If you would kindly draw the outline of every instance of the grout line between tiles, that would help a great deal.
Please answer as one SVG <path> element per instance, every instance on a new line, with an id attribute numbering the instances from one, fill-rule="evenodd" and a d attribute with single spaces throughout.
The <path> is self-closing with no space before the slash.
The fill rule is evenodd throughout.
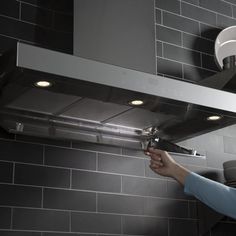
<path id="1" fill-rule="evenodd" d="M 12 175 L 12 182 L 14 185 L 15 179 L 15 162 L 13 162 L 13 166 Z"/>
<path id="2" fill-rule="evenodd" d="M 41 204 L 41 208 L 43 208 L 44 204 L 44 189 L 46 188 L 42 187 L 42 197 L 41 201 L 42 199 Z"/>
<path id="3" fill-rule="evenodd" d="M 198 221 L 195 219 L 191 219 L 184 217 L 166 216 L 151 215 L 139 214 L 124 213 L 112 212 L 106 212 L 102 211 L 100 212 L 81 210 L 77 210 L 61 209 L 43 208 L 44 209 L 32 207 L 26 207 L 12 206 L 11 208 L 12 212 L 14 209 L 29 210 L 43 211 L 47 211 L 65 213 L 77 213 L 88 214 L 93 213 L 99 215 L 107 215 L 126 216 L 132 216 L 145 218 L 162 219 L 176 219 L 181 220 Z M 1 206 L 0 204 L 0 208 L 1 207 L 9 208 L 9 206 Z"/>
<path id="4" fill-rule="evenodd" d="M 22 2 L 19 2 L 19 20 L 21 20 L 21 14 L 22 6 Z"/>
<path id="5" fill-rule="evenodd" d="M 11 216 L 10 229 L 13 229 L 13 206 L 11 209 Z"/>

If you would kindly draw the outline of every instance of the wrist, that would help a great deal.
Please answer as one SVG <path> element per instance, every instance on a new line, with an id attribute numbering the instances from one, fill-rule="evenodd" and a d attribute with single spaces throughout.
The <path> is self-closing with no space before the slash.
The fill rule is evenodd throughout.
<path id="1" fill-rule="evenodd" d="M 185 181 L 185 179 L 190 172 L 189 170 L 188 170 L 184 167 L 176 163 L 175 162 L 173 174 L 173 178 L 179 182 L 180 184 L 184 185 Z"/>

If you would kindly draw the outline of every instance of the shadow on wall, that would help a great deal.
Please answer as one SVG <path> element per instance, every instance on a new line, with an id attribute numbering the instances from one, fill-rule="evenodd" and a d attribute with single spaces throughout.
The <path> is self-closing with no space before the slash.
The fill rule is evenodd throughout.
<path id="1" fill-rule="evenodd" d="M 45 1 L 41 1 L 37 0 L 35 4 L 38 6 L 35 10 L 31 5 L 32 10 L 29 5 L 27 7 L 29 12 L 31 10 L 31 19 L 36 25 L 34 31 L 34 41 L 37 45 L 55 50 L 73 54 L 73 0 L 63 0 L 57 1 L 53 0 Z"/>
<path id="2" fill-rule="evenodd" d="M 201 52 L 201 58 L 202 56 L 201 63 L 202 63 L 201 68 L 199 67 L 191 67 L 191 70 L 187 70 L 187 68 L 184 72 L 184 77 L 187 78 L 191 78 L 191 81 L 192 80 L 197 83 L 197 82 L 202 80 L 215 74 L 215 73 L 220 71 L 215 61 L 214 52 L 214 46 L 217 36 L 221 31 L 223 29 L 215 28 L 210 28 L 206 30 L 201 32 L 201 36 L 209 38 L 215 41 L 206 40 L 199 37 L 195 37 L 195 39 L 191 48 L 193 49 Z M 196 58 L 193 57 L 194 64 L 197 65 L 197 63 Z"/>

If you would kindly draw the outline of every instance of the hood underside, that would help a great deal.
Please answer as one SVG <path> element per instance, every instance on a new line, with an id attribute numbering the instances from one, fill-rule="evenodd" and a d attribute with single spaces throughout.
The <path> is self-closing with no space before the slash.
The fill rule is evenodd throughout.
<path id="1" fill-rule="evenodd" d="M 0 102 L 1 126 L 10 132 L 62 139 L 79 140 L 123 146 L 134 148 L 140 148 L 140 141 L 144 140 L 153 129 L 157 130 L 158 137 L 173 142 L 179 141 L 236 123 L 236 94 L 205 87 L 181 81 L 166 78 L 102 63 L 40 48 L 18 42 L 16 55 L 16 61 L 8 55 L 4 57 L 4 66 L 1 72 L 1 98 Z M 43 80 L 51 82 L 52 86 L 42 89 L 34 86 L 35 82 Z M 140 107 L 131 106 L 128 102 L 139 99 L 145 102 Z M 212 115 L 221 115 L 221 120 L 211 122 L 206 119 Z"/>

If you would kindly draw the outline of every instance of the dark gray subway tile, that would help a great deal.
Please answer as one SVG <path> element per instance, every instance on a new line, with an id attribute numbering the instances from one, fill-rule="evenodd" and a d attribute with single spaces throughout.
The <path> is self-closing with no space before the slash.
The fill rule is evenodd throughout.
<path id="1" fill-rule="evenodd" d="M 188 65 L 183 65 L 184 73 L 184 78 L 191 81 L 196 82 L 202 81 L 201 80 L 211 76 L 215 74 L 216 73 L 205 69 L 203 69 L 201 68 Z"/>
<path id="2" fill-rule="evenodd" d="M 205 53 L 211 54 L 214 55 L 214 42 L 213 42 L 209 40 L 198 37 L 191 35 L 187 34 L 183 34 L 183 46 L 190 49 L 199 51 Z"/>
<path id="3" fill-rule="evenodd" d="M 137 157 L 147 158 L 147 157 L 144 153 L 144 151 L 135 149 L 123 148 L 122 149 L 122 155 L 132 156 Z"/>
<path id="4" fill-rule="evenodd" d="M 121 216 L 108 214 L 92 213 L 78 213 L 72 212 L 71 215 L 71 228 L 72 232 L 77 232 L 98 233 L 102 233 L 121 234 Z"/>
<path id="5" fill-rule="evenodd" d="M 211 10 L 215 12 L 217 12 L 225 15 L 232 16 L 232 12 L 231 5 L 223 1 L 219 0 L 199 0 L 199 5 L 204 8 Z"/>
<path id="6" fill-rule="evenodd" d="M 44 208 L 55 209 L 75 210 L 78 211 L 96 211 L 96 194 L 94 193 L 82 192 L 78 191 L 66 190 L 62 190 L 45 188 L 44 191 L 44 197 L 43 206 Z"/>
<path id="7" fill-rule="evenodd" d="M 69 141 L 63 140 L 59 140 L 47 138 L 37 137 L 22 135 L 16 135 L 16 140 L 27 142 L 34 143 L 45 144 L 55 146 L 65 147 L 69 147 L 71 146 L 71 142 Z"/>
<path id="8" fill-rule="evenodd" d="M 113 146 L 97 144 L 84 142 L 72 142 L 72 147 L 74 148 L 90 150 L 101 152 L 112 153 L 119 154 L 121 153 L 121 149 L 122 148 Z"/>
<path id="9" fill-rule="evenodd" d="M 69 230 L 69 224 L 70 214 L 69 212 L 61 211 L 45 210 L 27 209 L 23 209 L 17 208 L 19 209 L 13 209 L 13 229 L 20 230 L 25 230 L 46 231 L 64 231 L 68 232 Z"/>
<path id="10" fill-rule="evenodd" d="M 206 156 L 207 166 L 210 167 L 214 168 L 223 169 L 223 165 L 224 159 L 222 157 L 222 153 L 217 152 L 213 151 L 206 151 Z M 227 154 L 224 154 L 225 159 L 227 156 Z"/>
<path id="11" fill-rule="evenodd" d="M 157 25 L 156 28 L 156 37 L 158 40 L 174 44 L 179 45 L 183 44 L 182 43 L 181 36 L 181 32 L 173 29 L 168 28 L 163 26 Z"/>
<path id="12" fill-rule="evenodd" d="M 167 181 L 167 195 L 169 198 L 178 199 L 183 199 L 181 200 L 190 199 L 195 199 L 191 196 L 189 196 L 184 193 L 184 188 L 178 183 L 174 181 Z"/>
<path id="13" fill-rule="evenodd" d="M 1 236 L 41 236 L 41 233 L 39 232 L 35 232 L 19 231 L 13 231 L 11 230 L 7 231 L 3 230 L 5 231 L 0 231 Z"/>
<path id="14" fill-rule="evenodd" d="M 0 162 L 0 182 L 10 183 L 14 180 L 12 179 L 13 177 L 13 164 L 11 163 L 4 162 Z"/>
<path id="15" fill-rule="evenodd" d="M 201 66 L 201 56 L 199 52 L 197 52 L 179 47 L 167 44 L 163 44 L 164 57 L 168 59 L 169 59 L 181 62 L 198 66 Z"/>
<path id="16" fill-rule="evenodd" d="M 220 71 L 220 70 L 217 65 L 215 61 L 215 57 L 213 56 L 202 54 L 202 66 L 203 68 L 216 71 Z"/>
<path id="17" fill-rule="evenodd" d="M 233 6 L 233 17 L 236 18 L 236 6 Z"/>
<path id="18" fill-rule="evenodd" d="M 181 4 L 182 10 L 182 15 L 198 21 L 206 23 L 212 25 L 216 25 L 216 13 L 214 13 L 212 12 L 196 6 L 182 2 Z"/>
<path id="19" fill-rule="evenodd" d="M 21 21 L 16 20 L 11 18 L 7 18 L 2 16 L 0 16 L 0 34 L 12 37 L 19 39 L 30 41 L 34 42 L 35 36 L 35 29 L 36 27 L 34 25 L 25 23 Z"/>
<path id="20" fill-rule="evenodd" d="M 0 158 L 1 160 L 14 161 L 20 162 L 33 163 L 42 164 L 43 162 L 43 147 L 38 145 L 22 143 L 20 143 L 12 141 L 3 141 L 3 139 L 0 143 Z"/>
<path id="21" fill-rule="evenodd" d="M 229 223 L 219 222 L 219 223 L 215 225 L 211 231 L 211 236 L 222 236 L 220 235 L 234 236 L 236 233 L 236 224 L 234 223 Z"/>
<path id="22" fill-rule="evenodd" d="M 144 178 L 128 177 L 126 176 L 122 178 L 122 188 L 123 186 L 122 192 L 124 193 L 137 195 L 146 196 L 162 197 L 166 197 L 167 195 L 167 184 L 166 180 L 156 179 L 148 179 Z"/>
<path id="23" fill-rule="evenodd" d="M 196 220 L 190 220 L 174 219 L 170 219 L 169 224 L 169 236 L 189 236 L 189 235 L 193 236 L 197 236 L 198 234 L 198 225 Z"/>
<path id="24" fill-rule="evenodd" d="M 0 229 L 9 229 L 11 225 L 11 208 L 0 207 Z"/>
<path id="25" fill-rule="evenodd" d="M 69 14 L 59 13 L 60 12 L 55 12 L 54 17 L 53 23 L 54 22 L 53 26 L 55 30 L 56 30 L 67 32 L 71 32 L 72 34 L 73 30 L 73 15 Z"/>
<path id="26" fill-rule="evenodd" d="M 145 168 L 144 165 L 144 160 L 142 159 L 135 158 L 124 156 L 120 156 L 108 154 L 98 154 L 98 170 L 101 171 L 114 173 L 127 174 L 131 175 L 144 176 L 144 172 Z"/>
<path id="27" fill-rule="evenodd" d="M 182 0 L 183 2 L 187 2 L 195 5 L 199 5 L 199 0 Z"/>
<path id="28" fill-rule="evenodd" d="M 63 148 L 51 147 L 45 147 L 45 164 L 48 165 L 65 167 L 82 169 L 95 170 L 96 168 L 96 153 L 87 151 L 76 150 Z"/>
<path id="29" fill-rule="evenodd" d="M 37 26 L 36 30 L 34 36 L 35 34 L 34 42 L 38 44 L 39 46 L 48 48 L 54 50 L 64 52 L 70 54 L 72 54 L 73 50 L 73 34 L 71 33 L 64 32 L 58 31 L 48 28 L 41 27 Z"/>
<path id="30" fill-rule="evenodd" d="M 157 8 L 155 13 L 156 15 L 156 20 L 155 18 L 156 22 L 154 23 L 161 24 L 162 24 L 162 11 L 158 9 Z"/>
<path id="31" fill-rule="evenodd" d="M 66 169 L 48 167 L 40 166 L 27 165 L 17 164 L 15 168 L 15 183 L 29 185 L 45 186 L 54 187 L 69 188 L 70 186 L 70 170 Z"/>
<path id="32" fill-rule="evenodd" d="M 229 27 L 229 26 L 233 26 L 236 25 L 236 19 L 230 18 L 226 16 L 220 15 L 218 15 L 217 18 L 217 26 L 223 29 Z"/>
<path id="33" fill-rule="evenodd" d="M 199 23 L 195 21 L 184 17 L 169 13 L 165 12 L 163 12 L 163 25 L 186 32 L 193 33 L 191 34 L 199 35 Z"/>
<path id="34" fill-rule="evenodd" d="M 3 15 L 16 18 L 19 18 L 19 2 L 15 0 L 9 0 L 5 1 L 0 1 L 0 14 Z"/>
<path id="35" fill-rule="evenodd" d="M 51 27 L 52 25 L 52 20 L 53 12 L 46 9 L 41 8 L 37 7 L 27 4 L 22 3 L 21 6 L 21 19 L 25 21 L 39 25 L 46 27 Z"/>
<path id="36" fill-rule="evenodd" d="M 236 138 L 230 137 L 228 137 L 224 136 L 223 138 L 224 148 L 224 152 L 227 153 L 232 154 L 236 154 L 236 146 L 235 144 Z"/>
<path id="37" fill-rule="evenodd" d="M 189 218 L 196 219 L 198 218 L 197 210 L 197 206 L 196 201 L 189 201 Z"/>
<path id="38" fill-rule="evenodd" d="M 0 187 L 0 205 L 15 206 L 34 207 L 39 208 L 41 207 L 42 197 L 42 189 L 40 188 L 34 187 L 30 187 L 11 185 L 5 185 L 1 184 Z"/>
<path id="39" fill-rule="evenodd" d="M 121 176 L 109 174 L 98 173 L 94 172 L 80 171 L 74 171 L 73 169 L 72 174 L 72 188 L 77 189 L 91 190 L 95 191 L 114 192 L 121 192 Z"/>
<path id="40" fill-rule="evenodd" d="M 161 217 L 169 217 L 184 218 L 188 218 L 188 201 L 183 201 L 166 199 L 150 198 L 146 198 L 144 210 L 144 215 L 156 216 Z"/>
<path id="41" fill-rule="evenodd" d="M 150 235 L 167 236 L 168 234 L 168 219 L 162 219 L 147 217 L 123 216 L 122 218 L 123 232 L 124 234 L 133 235 Z"/>
<path id="42" fill-rule="evenodd" d="M 208 39 L 215 41 L 215 40 L 217 36 L 221 30 L 222 29 L 217 28 L 204 24 L 200 23 L 200 28 L 201 36 Z"/>
<path id="43" fill-rule="evenodd" d="M 180 1 L 178 0 L 155 0 L 155 6 L 158 8 L 169 11 L 175 13 L 180 14 Z"/>
<path id="44" fill-rule="evenodd" d="M 183 74 L 182 73 L 182 64 L 177 62 L 169 61 L 171 60 L 166 60 L 162 58 L 157 58 L 157 72 L 163 74 L 176 77 L 182 78 Z"/>
<path id="45" fill-rule="evenodd" d="M 121 195 L 105 194 L 98 194 L 98 212 L 112 213 L 127 214 L 142 215 L 144 214 L 145 198 L 143 197 L 125 196 Z"/>
<path id="46" fill-rule="evenodd" d="M 58 11 L 61 12 L 68 14 L 73 14 L 73 1 L 67 1 L 63 0 L 59 1 L 55 1 L 51 0 L 52 2 L 51 7 L 52 5 L 52 10 Z M 40 1 L 40 4 L 46 4 L 45 1 Z M 49 1 L 50 3 L 50 0 Z"/>
<path id="47" fill-rule="evenodd" d="M 41 0 L 37 1 L 39 0 L 21 0 L 21 2 L 29 3 L 30 4 L 41 7 L 43 8 L 52 10 L 53 8 L 54 1 L 52 0 L 45 1 Z"/>
<path id="48" fill-rule="evenodd" d="M 162 42 L 158 41 L 156 41 L 156 55 L 162 57 L 162 50 L 163 52 L 162 47 Z M 123 149 L 122 152 L 123 154 Z"/>
<path id="49" fill-rule="evenodd" d="M 27 3 L 43 8 L 55 11 L 63 12 L 68 14 L 72 14 L 73 12 L 73 1 L 69 1 L 61 0 L 60 1 L 50 0 L 45 1 L 43 0 L 20 0 L 23 2 Z"/>

